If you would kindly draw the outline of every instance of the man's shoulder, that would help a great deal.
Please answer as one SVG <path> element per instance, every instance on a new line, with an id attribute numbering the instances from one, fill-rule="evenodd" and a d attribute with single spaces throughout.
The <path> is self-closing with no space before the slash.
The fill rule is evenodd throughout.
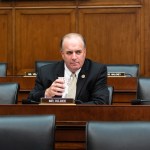
<path id="1" fill-rule="evenodd" d="M 62 61 L 54 61 L 50 63 L 45 65 L 40 68 L 42 71 L 47 70 L 51 70 L 51 68 L 54 72 L 53 68 L 54 69 L 61 67 L 60 68 L 64 65 L 64 62 Z"/>
<path id="2" fill-rule="evenodd" d="M 100 62 L 97 62 L 90 59 L 86 59 L 86 61 L 85 61 L 88 66 L 95 67 L 106 67 L 106 65 Z"/>

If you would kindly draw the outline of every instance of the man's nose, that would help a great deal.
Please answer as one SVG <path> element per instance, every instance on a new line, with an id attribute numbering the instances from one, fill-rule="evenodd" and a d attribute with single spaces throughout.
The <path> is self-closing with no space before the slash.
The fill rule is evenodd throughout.
<path id="1" fill-rule="evenodd" d="M 76 54 L 77 53 L 73 52 L 72 57 L 74 59 L 76 59 Z"/>

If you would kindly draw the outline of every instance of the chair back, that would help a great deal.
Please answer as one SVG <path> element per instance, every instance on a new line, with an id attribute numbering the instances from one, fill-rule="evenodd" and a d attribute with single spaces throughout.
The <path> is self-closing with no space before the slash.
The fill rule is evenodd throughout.
<path id="1" fill-rule="evenodd" d="M 17 104 L 18 100 L 18 96 L 19 90 L 20 87 L 18 83 L 9 82 L 7 83 L 0 83 L 0 104 Z"/>
<path id="2" fill-rule="evenodd" d="M 7 76 L 7 63 L 4 63 L 0 62 L 0 77 L 4 77 Z"/>
<path id="3" fill-rule="evenodd" d="M 0 116 L 0 149 L 3 150 L 54 150 L 54 144 L 55 126 L 55 116 L 53 115 L 29 115 L 21 116 L 23 115 L 20 115 L 16 116 Z"/>
<path id="4" fill-rule="evenodd" d="M 90 121 L 92 122 L 88 122 L 86 128 L 86 150 L 149 150 L 150 148 L 150 144 L 149 140 L 150 136 L 150 122 L 105 122 L 96 121 L 98 122 Z"/>
<path id="5" fill-rule="evenodd" d="M 137 99 L 148 100 L 150 100 L 150 89 L 149 91 L 150 85 L 150 77 L 140 77 L 139 79 L 138 77 L 138 82 L 137 95 Z"/>
<path id="6" fill-rule="evenodd" d="M 113 101 L 113 97 L 114 87 L 109 85 L 108 87 L 109 95 L 109 105 L 111 105 Z"/>
<path id="7" fill-rule="evenodd" d="M 51 61 L 35 61 L 35 71 L 38 72 L 38 69 L 43 66 L 49 64 L 51 64 L 58 61 L 53 60 Z"/>
<path id="8" fill-rule="evenodd" d="M 107 64 L 107 71 L 108 73 L 113 72 L 124 72 L 127 77 L 138 77 L 139 75 L 139 64 Z"/>

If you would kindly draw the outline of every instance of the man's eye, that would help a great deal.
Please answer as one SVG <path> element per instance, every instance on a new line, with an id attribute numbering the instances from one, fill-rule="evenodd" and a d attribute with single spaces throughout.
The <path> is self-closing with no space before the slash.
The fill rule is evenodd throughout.
<path id="1" fill-rule="evenodd" d="M 81 51 L 76 51 L 76 54 L 81 54 Z"/>
<path id="2" fill-rule="evenodd" d="M 69 51 L 67 52 L 66 53 L 66 54 L 71 55 L 73 53 Z"/>

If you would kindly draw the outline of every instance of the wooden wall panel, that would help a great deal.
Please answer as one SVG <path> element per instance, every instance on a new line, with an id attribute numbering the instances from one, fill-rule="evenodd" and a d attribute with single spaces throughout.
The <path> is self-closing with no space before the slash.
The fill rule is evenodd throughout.
<path id="1" fill-rule="evenodd" d="M 143 5 L 143 10 L 144 14 L 143 12 L 144 15 L 142 16 L 143 20 L 142 24 L 144 29 L 143 32 L 144 36 L 143 34 L 144 44 L 144 50 L 143 48 L 144 53 L 143 57 L 144 61 L 145 71 L 143 76 L 150 76 L 150 62 L 149 64 L 150 58 L 150 1 L 148 0 L 144 0 Z"/>
<path id="2" fill-rule="evenodd" d="M 82 5 L 86 6 L 84 5 L 88 6 L 93 5 L 91 6 L 96 6 L 101 5 L 101 6 L 105 5 L 110 6 L 125 5 L 136 5 L 141 4 L 141 0 L 79 0 L 79 5 L 82 6 Z"/>
<path id="3" fill-rule="evenodd" d="M 33 8 L 38 7 L 46 7 L 44 8 L 48 7 L 59 8 L 70 6 L 68 7 L 72 6 L 73 6 L 73 7 L 77 5 L 77 0 L 18 0 L 14 1 L 14 6 L 17 7 L 35 7 Z"/>
<path id="4" fill-rule="evenodd" d="M 27 71 L 33 71 L 34 67 L 34 64 L 35 60 L 56 60 L 61 59 L 59 51 L 60 49 L 59 45 L 61 37 L 65 34 L 69 32 L 75 32 L 75 21 L 76 13 L 75 9 L 32 9 L 34 10 L 26 9 L 18 9 L 20 10 L 16 10 L 16 48 L 15 65 L 16 67 L 15 74 L 20 75 Z"/>
<path id="5" fill-rule="evenodd" d="M 113 8 L 105 8 L 107 9 L 102 8 L 103 9 L 99 8 L 95 9 L 81 9 L 79 12 L 79 31 L 86 37 L 87 43 L 87 56 L 92 59 L 105 63 L 112 64 L 110 63 L 127 64 L 125 63 L 132 64 L 141 64 L 140 59 L 140 50 L 141 52 L 140 45 L 141 47 L 140 39 L 141 35 L 140 30 L 140 8 L 117 8 L 119 9 Z"/>
<path id="6" fill-rule="evenodd" d="M 12 33 L 13 33 L 12 28 L 12 10 L 10 9 L 3 9 L 1 10 L 0 11 L 0 62 L 7 62 L 8 64 L 8 68 L 7 75 L 12 74 L 13 68 L 13 55 L 14 51 L 13 53 Z"/>
<path id="7" fill-rule="evenodd" d="M 55 59 L 61 59 L 59 52 L 59 41 L 62 36 L 63 35 L 69 32 L 80 32 L 87 38 L 88 57 L 104 63 L 126 63 L 130 64 L 139 62 L 142 76 L 150 76 L 150 67 L 149 63 L 150 53 L 150 48 L 149 44 L 150 38 L 150 12 L 150 4 L 149 0 L 57 0 L 55 1 L 51 0 L 47 1 L 37 0 L 26 0 L 12 1 L 0 1 L 0 32 L 2 33 L 0 36 L 0 61 L 8 61 L 8 75 L 23 75 L 27 71 L 34 71 L 34 61 L 38 59 L 42 60 Z M 3 28 L 3 23 L 7 25 Z"/>

